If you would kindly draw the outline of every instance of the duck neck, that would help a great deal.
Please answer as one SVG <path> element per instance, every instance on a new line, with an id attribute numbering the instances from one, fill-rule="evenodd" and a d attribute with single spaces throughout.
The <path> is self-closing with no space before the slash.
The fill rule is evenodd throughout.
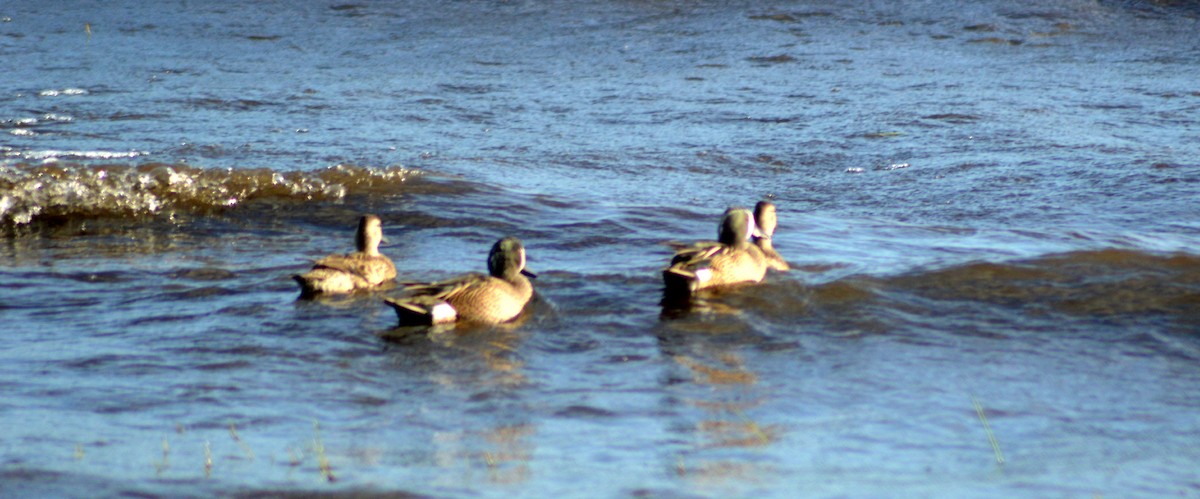
<path id="1" fill-rule="evenodd" d="M 742 240 L 738 240 L 726 244 L 730 247 L 734 249 L 743 250 L 753 245 L 748 241 Z"/>
<path id="2" fill-rule="evenodd" d="M 773 251 L 773 245 L 770 238 L 756 237 L 754 240 L 755 244 L 761 249 L 765 251 Z"/>
<path id="3" fill-rule="evenodd" d="M 369 234 L 361 233 L 356 236 L 356 247 L 359 252 L 371 256 L 376 256 L 380 254 L 378 248 L 380 241 L 378 237 L 373 237 Z"/>
<path id="4" fill-rule="evenodd" d="M 380 254 L 378 250 L 378 241 L 368 241 L 367 242 L 358 244 L 358 251 L 368 256 L 376 256 Z"/>
<path id="5" fill-rule="evenodd" d="M 494 276 L 510 283 L 519 283 L 523 281 L 527 281 L 527 279 L 516 267 L 508 267 L 494 274 Z"/>

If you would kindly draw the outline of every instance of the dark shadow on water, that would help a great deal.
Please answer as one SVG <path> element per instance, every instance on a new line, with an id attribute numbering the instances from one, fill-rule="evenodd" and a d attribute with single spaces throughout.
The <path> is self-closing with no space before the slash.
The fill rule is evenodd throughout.
<path id="1" fill-rule="evenodd" d="M 413 499 L 426 498 L 431 496 L 401 491 L 381 491 L 366 489 L 358 489 L 356 490 L 332 491 L 315 491 L 295 490 L 291 491 L 277 490 L 246 490 L 235 493 L 232 497 L 250 499 L 314 499 L 321 498 L 344 499 Z"/>
<path id="2" fill-rule="evenodd" d="M 365 300 L 377 300 L 381 298 L 383 294 L 396 288 L 397 284 L 393 281 L 381 283 L 378 287 L 368 290 L 357 290 L 351 293 L 336 293 L 332 294 L 322 293 L 306 293 L 299 290 L 295 300 L 298 304 L 309 303 L 314 303 L 337 308 L 344 308 L 361 302 Z"/>
<path id="3" fill-rule="evenodd" d="M 1020 312 L 1020 316 L 1045 317 L 1059 316 L 1076 320 L 1095 321 L 1099 324 L 1177 324 L 1193 331 L 1200 320 L 1200 257 L 1184 254 L 1158 254 L 1122 249 L 1106 249 L 1095 251 L 1081 251 L 1003 263 L 980 262 L 939 270 L 914 272 L 883 281 L 881 285 L 902 299 L 907 295 L 928 301 L 922 314 L 935 314 L 947 303 L 985 304 Z M 920 305 L 919 299 L 909 299 L 912 303 Z"/>
<path id="4" fill-rule="evenodd" d="M 375 333 L 383 341 L 385 351 L 396 358 L 398 366 L 422 365 L 428 371 L 422 374 L 438 375 L 442 383 L 458 387 L 469 391 L 492 390 L 499 388 L 519 388 L 527 383 L 523 370 L 524 362 L 521 351 L 521 345 L 525 337 L 522 327 L 532 314 L 524 313 L 516 321 L 498 325 L 483 325 L 467 323 L 444 324 L 431 326 L 402 326 Z"/>

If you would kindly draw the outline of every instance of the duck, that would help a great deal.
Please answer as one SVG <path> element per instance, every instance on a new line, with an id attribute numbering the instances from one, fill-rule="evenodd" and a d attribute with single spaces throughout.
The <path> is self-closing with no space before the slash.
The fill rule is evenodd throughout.
<path id="1" fill-rule="evenodd" d="M 393 261 L 379 252 L 378 248 L 383 239 L 381 219 L 375 215 L 366 215 L 361 217 L 356 232 L 356 252 L 330 255 L 316 261 L 311 270 L 303 274 L 294 275 L 293 279 L 300 285 L 302 299 L 324 294 L 346 294 L 358 291 L 375 289 L 395 280 L 397 273 Z"/>
<path id="2" fill-rule="evenodd" d="M 767 259 L 760 247 L 750 242 L 751 237 L 757 234 L 753 214 L 745 208 L 731 207 L 724 213 L 718 233 L 718 240 L 698 242 L 676 251 L 667 269 L 662 270 L 667 296 L 689 296 L 696 291 L 707 288 L 743 283 L 760 283 L 765 275 L 768 265 Z"/>
<path id="3" fill-rule="evenodd" d="M 777 223 L 776 207 L 772 202 L 764 200 L 757 203 L 754 210 L 754 218 L 758 231 L 752 238 L 754 243 L 762 252 L 766 258 L 768 267 L 773 270 L 785 272 L 790 270 L 790 264 L 773 248 L 772 239 Z"/>
<path id="4" fill-rule="evenodd" d="M 526 250 L 518 238 L 510 236 L 501 239 L 492 246 L 488 256 L 488 274 L 472 273 L 443 281 L 426 283 L 404 283 L 406 296 L 395 298 L 385 298 L 384 302 L 395 310 L 401 326 L 420 325 L 428 326 L 461 322 L 490 325 L 505 323 L 516 319 L 523 311 L 533 294 L 532 278 L 537 276 L 526 268 Z"/>

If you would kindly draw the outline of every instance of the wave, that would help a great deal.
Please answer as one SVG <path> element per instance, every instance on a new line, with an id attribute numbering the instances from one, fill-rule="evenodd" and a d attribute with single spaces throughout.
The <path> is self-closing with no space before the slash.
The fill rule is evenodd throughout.
<path id="1" fill-rule="evenodd" d="M 1102 249 L 1055 254 L 1033 259 L 1001 263 L 975 263 L 947 269 L 913 273 L 886 281 L 889 287 L 940 301 L 974 301 L 1019 308 L 1037 312 L 1053 312 L 1079 316 L 1121 316 L 1151 314 L 1173 314 L 1196 315 L 1200 310 L 1200 256 L 1179 253 L 1162 254 L 1126 249 Z"/>
<path id="2" fill-rule="evenodd" d="M 805 273 L 775 274 L 762 285 L 742 288 L 734 292 L 718 293 L 717 303 L 732 310 L 751 311 L 763 321 L 791 330 L 799 324 L 821 323 L 821 329 L 881 333 L 898 330 L 1006 331 L 1101 326 L 1127 327 L 1131 331 L 1147 327 L 1192 332 L 1200 331 L 1200 256 L 1182 253 L 1155 253 L 1138 250 L 1110 248 L 1053 254 L 1029 259 L 1000 262 L 977 262 L 943 268 L 919 269 L 896 276 L 853 275 L 828 282 L 806 283 Z"/>
<path id="3" fill-rule="evenodd" d="M 280 171 L 268 168 L 250 169 L 223 169 L 153 163 L 138 165 L 55 164 L 34 164 L 0 165 L 0 226 L 24 225 L 42 219 L 143 216 L 181 212 L 205 212 L 230 209 L 259 200 L 324 201 L 339 201 L 351 195 L 394 195 L 409 191 L 411 182 L 422 175 L 421 171 L 400 167 L 371 168 L 349 165 L 338 165 L 315 171 Z"/>

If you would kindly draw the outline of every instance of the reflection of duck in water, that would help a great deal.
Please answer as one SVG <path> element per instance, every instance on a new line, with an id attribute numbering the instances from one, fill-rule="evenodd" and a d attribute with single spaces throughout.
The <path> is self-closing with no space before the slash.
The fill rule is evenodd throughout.
<path id="1" fill-rule="evenodd" d="M 301 286 L 301 296 L 305 298 L 320 294 L 330 294 L 347 293 L 375 288 L 395 278 L 397 274 L 393 262 L 378 251 L 378 247 L 383 238 L 381 219 L 373 214 L 361 217 L 356 234 L 356 252 L 340 255 L 329 255 L 315 262 L 313 269 L 304 274 L 292 276 Z"/>
<path id="2" fill-rule="evenodd" d="M 756 283 L 763 279 L 768 265 L 767 258 L 759 247 L 749 242 L 751 236 L 757 233 L 752 213 L 744 208 L 731 208 L 725 211 L 719 230 L 717 242 L 699 242 L 675 252 L 669 267 L 662 272 L 667 295 L 673 297 L 685 297 L 698 290 L 713 287 L 742 283 Z"/>
<path id="3" fill-rule="evenodd" d="M 408 284 L 405 289 L 410 295 L 400 298 L 387 298 L 384 302 L 395 309 L 401 325 L 430 325 L 461 321 L 488 324 L 496 324 L 510 321 L 518 317 L 532 296 L 532 284 L 526 276 L 535 277 L 533 273 L 525 269 L 526 261 L 525 249 L 517 237 L 507 237 L 495 243 L 488 256 L 489 275 L 474 273 L 442 282 Z"/>
<path id="4" fill-rule="evenodd" d="M 776 207 L 772 202 L 763 200 L 757 203 L 754 212 L 754 219 L 759 231 L 753 236 L 753 242 L 763 253 L 770 268 L 779 271 L 790 271 L 790 266 L 777 251 L 773 248 L 772 239 L 777 223 Z"/>

